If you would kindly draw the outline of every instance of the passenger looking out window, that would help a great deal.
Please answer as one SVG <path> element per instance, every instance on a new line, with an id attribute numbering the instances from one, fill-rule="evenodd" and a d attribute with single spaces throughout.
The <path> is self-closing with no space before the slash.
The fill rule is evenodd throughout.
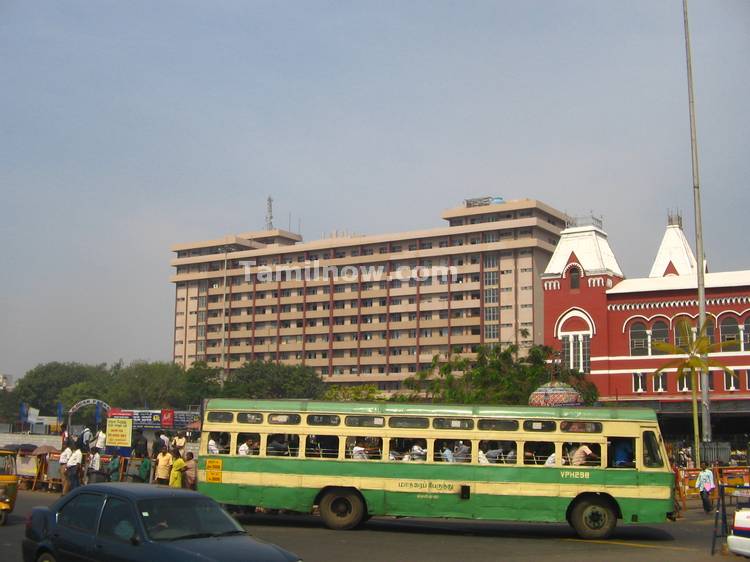
<path id="1" fill-rule="evenodd" d="M 609 461 L 607 466 L 610 468 L 635 468 L 634 462 L 635 456 L 634 452 L 635 448 L 635 438 L 630 438 L 614 437 L 609 439 L 608 444 L 608 455 Z"/>
<path id="2" fill-rule="evenodd" d="M 573 466 L 600 466 L 601 462 L 601 448 L 599 444 L 585 443 L 572 443 L 568 450 L 571 451 L 570 456 L 570 464 Z"/>
<path id="3" fill-rule="evenodd" d="M 240 433 L 238 436 L 238 449 L 237 454 L 243 456 L 251 456 L 259 454 L 260 446 L 260 435 L 257 433 Z"/>
<path id="4" fill-rule="evenodd" d="M 479 453 L 480 464 L 485 464 L 482 459 L 486 459 L 491 464 L 516 464 L 516 443 L 512 441 L 484 440 L 479 443 Z"/>

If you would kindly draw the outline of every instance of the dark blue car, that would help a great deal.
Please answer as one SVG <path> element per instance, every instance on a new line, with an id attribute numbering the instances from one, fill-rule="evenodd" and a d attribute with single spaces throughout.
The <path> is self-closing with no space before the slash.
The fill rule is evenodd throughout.
<path id="1" fill-rule="evenodd" d="M 251 538 L 241 526 L 214 501 L 198 493 L 186 490 L 140 484 L 111 483 L 90 485 L 78 488 L 49 507 L 34 508 L 28 521 L 22 547 L 24 561 L 29 562 L 105 561 L 110 562 L 143 561 L 175 562 L 204 561 L 240 561 L 297 562 L 299 557 L 277 546 Z"/>

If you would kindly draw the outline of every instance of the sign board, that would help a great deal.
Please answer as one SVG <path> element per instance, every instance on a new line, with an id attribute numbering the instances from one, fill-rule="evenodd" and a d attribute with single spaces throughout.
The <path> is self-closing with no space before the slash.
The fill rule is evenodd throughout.
<path id="1" fill-rule="evenodd" d="M 125 418 L 110 418 L 107 420 L 106 441 L 106 446 L 125 447 L 130 447 L 132 434 L 133 420 Z"/>
<path id="2" fill-rule="evenodd" d="M 161 419 L 162 427 L 167 428 L 173 428 L 175 419 L 174 414 L 175 413 L 173 409 L 161 409 Z"/>
<path id="3" fill-rule="evenodd" d="M 183 411 L 167 409 L 163 410 L 127 410 L 116 408 L 109 410 L 109 418 L 119 418 L 132 419 L 134 429 L 154 430 L 159 429 L 186 429 L 190 423 L 201 420 L 198 412 Z"/>
<path id="4" fill-rule="evenodd" d="M 37 473 L 37 456 L 33 455 L 17 455 L 17 472 L 19 477 L 30 477 L 28 478 L 36 477 Z"/>
<path id="5" fill-rule="evenodd" d="M 61 476 L 60 472 L 61 468 L 59 462 L 60 457 L 60 453 L 48 453 L 47 461 L 46 480 L 60 480 Z"/>
<path id="6" fill-rule="evenodd" d="M 37 423 L 39 415 L 39 409 L 37 408 L 29 407 L 27 411 L 27 419 L 26 421 L 31 424 L 33 424 Z"/>

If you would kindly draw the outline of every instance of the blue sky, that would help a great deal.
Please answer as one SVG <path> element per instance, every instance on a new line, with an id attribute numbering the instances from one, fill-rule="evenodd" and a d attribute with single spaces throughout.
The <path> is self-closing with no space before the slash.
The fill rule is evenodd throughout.
<path id="1" fill-rule="evenodd" d="M 301 223 L 306 240 L 335 229 L 374 233 L 440 226 L 440 212 L 472 196 L 534 197 L 572 214 L 602 214 L 613 247 L 627 276 L 646 276 L 657 249 L 669 210 L 681 209 L 692 242 L 692 189 L 681 0 L 597 1 L 229 2 L 39 2 L 0 0 L 0 372 L 19 375 L 38 363 L 51 360 L 106 361 L 171 358 L 173 289 L 169 282 L 169 245 L 263 227 L 266 196 L 273 195 L 278 226 Z M 745 0 L 690 0 L 706 250 L 711 270 L 750 269 L 745 237 L 748 203 L 750 100 L 750 3 Z"/>

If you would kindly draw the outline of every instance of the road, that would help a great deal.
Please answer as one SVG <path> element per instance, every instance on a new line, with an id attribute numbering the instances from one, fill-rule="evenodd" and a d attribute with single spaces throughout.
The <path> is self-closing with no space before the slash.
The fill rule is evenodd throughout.
<path id="1" fill-rule="evenodd" d="M 373 518 L 360 530 L 345 532 L 331 531 L 323 527 L 318 517 L 310 516 L 256 514 L 242 518 L 241 522 L 255 537 L 276 543 L 298 554 L 307 562 L 349 562 L 355 559 L 364 562 L 428 562 L 478 562 L 503 560 L 520 561 L 566 561 L 595 560 L 653 562 L 689 562 L 710 560 L 710 546 L 713 527 L 713 515 L 706 516 L 700 509 L 690 509 L 679 522 L 654 525 L 620 525 L 612 538 L 606 541 L 580 541 L 566 524 L 525 524 L 446 520 Z M 5 528 L 0 528 L 0 560 L 8 562 L 21 561 L 20 544 L 23 536 L 25 517 L 34 505 L 49 505 L 58 498 L 58 494 L 21 491 L 16 509 Z M 714 560 L 725 559 L 718 552 Z"/>

